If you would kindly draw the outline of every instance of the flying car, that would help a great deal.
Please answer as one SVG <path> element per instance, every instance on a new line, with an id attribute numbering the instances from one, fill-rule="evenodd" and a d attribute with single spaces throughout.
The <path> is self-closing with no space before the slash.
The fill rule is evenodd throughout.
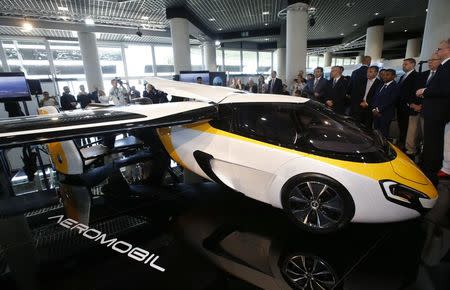
<path id="1" fill-rule="evenodd" d="M 78 136 L 90 136 L 136 129 L 147 130 L 149 135 L 156 132 L 162 145 L 173 160 L 183 167 L 206 179 L 222 184 L 254 199 L 284 210 L 297 225 L 306 230 L 319 233 L 333 232 L 352 222 L 375 223 L 395 222 L 415 218 L 434 206 L 438 196 L 436 188 L 409 158 L 375 131 L 367 130 L 346 117 L 336 114 L 322 105 L 306 98 L 265 94 L 252 94 L 228 88 L 178 82 L 151 77 L 148 82 L 169 95 L 183 98 L 187 101 L 150 105 L 135 105 L 82 111 L 0 120 L 0 146 L 7 147 L 16 146 L 30 142 L 46 143 L 69 139 Z M 54 158 L 54 162 L 70 162 L 63 158 Z M 78 171 L 63 174 L 81 174 Z"/>

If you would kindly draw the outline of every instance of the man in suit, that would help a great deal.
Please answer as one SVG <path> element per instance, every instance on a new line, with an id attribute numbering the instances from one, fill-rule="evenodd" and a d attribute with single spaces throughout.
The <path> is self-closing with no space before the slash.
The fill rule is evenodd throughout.
<path id="1" fill-rule="evenodd" d="M 367 75 L 368 67 L 371 62 L 371 56 L 364 56 L 360 67 L 352 72 L 348 89 L 348 93 L 350 96 L 350 111 L 352 116 L 356 119 L 359 117 L 360 112 L 360 108 L 361 98 L 365 93 L 366 86 L 367 80 Z"/>
<path id="2" fill-rule="evenodd" d="M 397 101 L 398 90 L 397 85 L 395 81 L 396 74 L 395 70 L 391 69 L 387 69 L 383 75 L 383 79 L 384 83 L 381 87 L 375 94 L 374 99 L 373 97 L 372 111 L 374 122 L 374 129 L 378 130 L 387 138 L 389 138 L 389 130 L 390 124 L 395 115 L 395 105 Z"/>
<path id="3" fill-rule="evenodd" d="M 414 95 L 408 97 L 407 104 L 410 110 L 408 128 L 405 145 L 406 153 L 410 158 L 414 160 L 416 155 L 418 151 L 418 146 L 422 138 L 423 140 L 424 120 L 422 112 L 423 98 L 416 96 L 414 91 Z M 421 73 L 417 75 L 416 84 L 416 89 L 426 87 L 427 85 L 435 75 L 436 70 L 440 63 L 440 58 L 434 54 L 428 61 L 428 66 L 429 70 Z"/>
<path id="4" fill-rule="evenodd" d="M 352 112 L 354 113 L 353 117 L 361 123 L 365 125 L 368 129 L 372 129 L 373 125 L 373 118 L 372 113 L 370 108 L 372 108 L 373 98 L 375 94 L 380 88 L 382 81 L 377 78 L 379 68 L 376 66 L 370 66 L 367 71 L 367 76 L 365 82 L 365 89 L 362 96 L 356 97 L 352 97 L 352 102 L 355 102 L 359 106 L 354 106 Z"/>
<path id="5" fill-rule="evenodd" d="M 328 85 L 328 91 L 326 95 L 326 100 L 325 102 L 326 106 L 330 108 L 335 112 L 339 114 L 345 114 L 345 102 L 347 91 L 348 83 L 346 79 L 342 75 L 340 67 L 334 65 L 331 69 L 331 78 Z"/>
<path id="6" fill-rule="evenodd" d="M 70 90 L 68 86 L 64 86 L 63 89 L 64 92 L 63 93 L 60 100 L 61 100 L 61 110 L 72 110 L 76 109 L 77 102 L 75 98 L 76 97 L 71 94 L 70 95 Z"/>
<path id="7" fill-rule="evenodd" d="M 416 62 L 414 58 L 408 58 L 403 60 L 402 68 L 405 74 L 401 76 L 398 85 L 398 89 L 399 93 L 397 107 L 397 121 L 399 130 L 399 134 L 398 147 L 402 149 L 405 148 L 405 143 L 408 127 L 410 111 L 408 104 L 408 100 L 415 95 L 418 74 L 415 70 Z"/>
<path id="8" fill-rule="evenodd" d="M 282 94 L 283 89 L 282 80 L 278 78 L 277 77 L 277 73 L 276 71 L 272 71 L 271 76 L 271 80 L 270 80 L 268 85 L 269 93 L 272 94 Z"/>
<path id="9" fill-rule="evenodd" d="M 325 96 L 328 89 L 328 82 L 327 80 L 323 78 L 323 68 L 321 67 L 317 67 L 314 71 L 314 79 L 308 81 L 304 91 L 310 99 L 323 103 L 325 102 Z"/>
<path id="10" fill-rule="evenodd" d="M 441 63 L 437 69 L 435 74 L 426 87 L 417 90 L 416 95 L 424 98 L 423 104 L 424 126 L 424 148 L 422 169 L 427 176 L 435 185 L 438 184 L 438 179 L 437 174 L 442 165 L 443 155 L 444 131 L 446 124 L 450 119 L 450 55 L 450 38 L 441 42 L 436 50 L 437 56 L 441 59 Z"/>

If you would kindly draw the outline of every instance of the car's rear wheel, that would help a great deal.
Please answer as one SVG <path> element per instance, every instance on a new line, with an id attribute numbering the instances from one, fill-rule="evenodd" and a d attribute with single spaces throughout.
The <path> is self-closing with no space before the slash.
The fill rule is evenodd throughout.
<path id="1" fill-rule="evenodd" d="M 286 183 L 282 190 L 282 198 L 283 208 L 294 222 L 300 227 L 311 232 L 322 233 L 334 232 L 349 223 L 354 213 L 354 204 L 352 199 L 345 187 L 335 180 L 326 176 L 315 174 L 308 174 L 295 177 Z"/>

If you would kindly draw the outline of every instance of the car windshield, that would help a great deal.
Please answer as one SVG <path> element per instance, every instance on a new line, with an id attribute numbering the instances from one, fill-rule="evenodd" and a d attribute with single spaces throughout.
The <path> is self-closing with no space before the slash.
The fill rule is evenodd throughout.
<path id="1" fill-rule="evenodd" d="M 349 118 L 336 114 L 319 103 L 313 102 L 307 102 L 307 106 L 300 106 L 295 111 L 295 116 L 299 129 L 300 135 L 297 139 L 297 145 L 315 154 L 350 160 L 362 160 L 368 162 L 374 162 L 387 161 L 392 159 L 392 153 L 389 145 L 385 143 L 383 138 L 380 138 L 376 132 L 370 131 L 364 128 Z"/>

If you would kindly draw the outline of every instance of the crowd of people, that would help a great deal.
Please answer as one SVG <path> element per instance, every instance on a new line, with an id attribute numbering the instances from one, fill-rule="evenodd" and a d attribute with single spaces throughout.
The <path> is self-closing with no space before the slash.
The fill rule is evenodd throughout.
<path id="1" fill-rule="evenodd" d="M 245 85 L 239 78 L 231 78 L 229 87 L 254 93 L 280 94 L 305 97 L 321 103 L 338 114 L 347 115 L 371 129 L 378 129 L 386 138 L 391 139 L 390 130 L 392 121 L 396 119 L 398 128 L 397 146 L 413 159 L 422 152 L 423 171 L 436 184 L 439 176 L 450 176 L 450 39 L 442 42 L 428 60 L 428 70 L 420 73 L 416 71 L 416 60 L 412 58 L 403 59 L 402 67 L 404 74 L 398 79 L 394 69 L 381 69 L 377 66 L 371 65 L 371 56 L 364 56 L 360 67 L 352 72 L 350 77 L 342 75 L 345 69 L 341 66 L 332 66 L 329 80 L 325 78 L 323 68 L 318 67 L 304 78 L 301 70 L 289 90 L 278 76 L 274 70 L 267 84 L 263 75 L 255 83 L 251 77 Z M 85 87 L 81 84 L 78 96 L 71 95 L 69 87 L 64 87 L 64 92 L 61 97 L 61 110 L 74 110 L 79 103 L 82 109 L 90 103 L 112 103 L 116 105 L 125 105 L 142 96 L 150 103 L 161 103 L 168 102 L 167 95 L 148 83 L 142 94 L 133 86 L 129 86 L 116 78 L 111 81 L 111 87 L 107 96 L 104 91 L 96 89 L 90 93 L 86 92 Z M 41 105 L 51 105 L 58 106 L 56 99 L 44 91 L 44 97 L 41 101 Z M 447 132 L 444 166 L 442 165 L 444 148 L 444 132 Z M 196 82 L 202 85 L 202 79 L 197 78 Z"/>

